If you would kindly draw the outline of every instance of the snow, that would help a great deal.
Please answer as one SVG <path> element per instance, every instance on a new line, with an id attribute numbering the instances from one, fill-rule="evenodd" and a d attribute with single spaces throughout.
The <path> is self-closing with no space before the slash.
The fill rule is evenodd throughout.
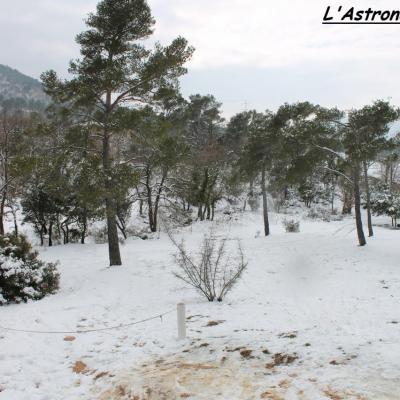
<path id="1" fill-rule="evenodd" d="M 337 222 L 300 221 L 300 233 L 285 233 L 281 223 L 284 216 L 272 215 L 272 234 L 269 238 L 256 237 L 262 222 L 261 214 L 246 212 L 230 221 L 222 220 L 215 224 L 219 231 L 241 239 L 250 266 L 223 303 L 208 303 L 196 292 L 174 277 L 173 247 L 165 234 L 154 240 L 128 240 L 122 248 L 124 267 L 106 268 L 107 246 L 96 244 L 59 246 L 40 250 L 40 257 L 47 261 L 60 261 L 61 288 L 58 293 L 40 301 L 0 307 L 0 326 L 39 331 L 75 331 L 117 326 L 134 322 L 169 311 L 174 311 L 163 317 L 121 329 L 80 334 L 35 334 L 0 330 L 0 400 L 119 399 L 292 399 L 397 399 L 400 385 L 400 346 L 398 342 L 400 327 L 399 231 L 378 227 L 365 248 L 357 247 L 352 218 Z M 197 223 L 176 234 L 193 250 L 210 227 L 210 223 Z M 188 321 L 188 338 L 180 343 L 177 338 L 175 305 L 181 301 L 186 302 Z"/>

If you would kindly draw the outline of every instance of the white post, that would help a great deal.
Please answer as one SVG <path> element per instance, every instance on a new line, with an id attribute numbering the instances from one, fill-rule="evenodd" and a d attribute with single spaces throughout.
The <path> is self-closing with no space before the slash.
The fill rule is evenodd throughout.
<path id="1" fill-rule="evenodd" d="M 186 311 L 185 307 L 186 308 L 184 303 L 179 303 L 177 306 L 177 313 L 178 333 L 178 340 L 182 340 L 186 338 Z"/>

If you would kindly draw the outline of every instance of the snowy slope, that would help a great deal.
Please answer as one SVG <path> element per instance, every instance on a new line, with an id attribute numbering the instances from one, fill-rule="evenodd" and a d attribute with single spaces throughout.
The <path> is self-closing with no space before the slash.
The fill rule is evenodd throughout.
<path id="1" fill-rule="evenodd" d="M 273 216 L 272 237 L 255 239 L 256 231 L 260 229 L 261 215 L 246 213 L 233 223 L 218 223 L 218 229 L 242 240 L 249 262 L 249 268 L 223 304 L 210 304 L 174 277 L 173 249 L 166 236 L 151 241 L 129 240 L 122 248 L 124 267 L 106 269 L 107 249 L 105 245 L 71 245 L 42 250 L 41 257 L 49 261 L 59 260 L 62 279 L 60 292 L 39 302 L 0 308 L 0 325 L 20 329 L 50 331 L 70 331 L 101 328 L 137 321 L 174 309 L 179 301 L 186 301 L 188 312 L 188 339 L 182 343 L 176 340 L 176 313 L 122 329 L 81 334 L 37 334 L 10 332 L 0 329 L 0 400 L 119 399 L 281 399 L 399 399 L 400 375 L 400 313 L 399 232 L 379 227 L 366 248 L 357 248 L 352 219 L 328 223 L 303 221 L 300 234 L 287 234 L 283 232 L 278 216 Z M 200 223 L 181 232 L 190 248 L 195 248 L 210 224 Z M 211 320 L 219 324 L 207 326 Z"/>

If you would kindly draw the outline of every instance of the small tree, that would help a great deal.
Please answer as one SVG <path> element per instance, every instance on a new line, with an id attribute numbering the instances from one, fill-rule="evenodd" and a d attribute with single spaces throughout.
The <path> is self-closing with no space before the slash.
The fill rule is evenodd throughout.
<path id="1" fill-rule="evenodd" d="M 200 251 L 197 255 L 189 254 L 183 241 L 179 243 L 170 235 L 171 240 L 177 249 L 175 256 L 176 261 L 181 270 L 175 276 L 193 287 L 211 302 L 216 300 L 221 302 L 241 276 L 247 265 L 242 247 L 239 241 L 237 244 L 236 255 L 227 243 L 229 239 L 225 237 L 218 239 L 212 229 L 203 239 Z"/>

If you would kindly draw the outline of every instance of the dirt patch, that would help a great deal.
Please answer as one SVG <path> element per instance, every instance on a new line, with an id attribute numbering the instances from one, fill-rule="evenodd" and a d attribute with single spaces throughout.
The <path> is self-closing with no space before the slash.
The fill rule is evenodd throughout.
<path id="1" fill-rule="evenodd" d="M 288 332 L 279 334 L 278 337 L 283 338 L 292 339 L 297 338 L 298 334 L 298 332 L 296 331 L 291 331 L 293 332 Z"/>
<path id="2" fill-rule="evenodd" d="M 207 327 L 211 327 L 219 325 L 225 322 L 226 321 L 221 320 L 217 320 L 215 321 L 209 321 L 206 326 Z"/>
<path id="3" fill-rule="evenodd" d="M 263 393 L 262 393 L 260 397 L 261 399 L 278 400 L 285 400 L 283 397 L 274 391 L 267 391 Z"/>
<path id="4" fill-rule="evenodd" d="M 157 357 L 147 362 L 139 368 L 126 371 L 113 379 L 113 383 L 108 390 L 98 395 L 96 400 L 177 400 L 187 398 L 191 400 L 254 400 L 258 399 L 277 400 L 285 400 L 296 394 L 298 400 L 315 400 L 315 394 L 319 393 L 321 398 L 332 400 L 372 400 L 349 390 L 333 389 L 325 384 L 320 385 L 318 380 L 307 375 L 302 364 L 295 362 L 300 359 L 296 353 L 275 353 L 271 358 L 271 362 L 265 366 L 264 357 L 252 356 L 258 352 L 262 353 L 265 348 L 251 349 L 241 346 L 229 348 L 225 347 L 221 354 L 212 357 L 208 351 L 208 346 L 201 350 L 196 344 L 196 362 L 193 362 L 193 353 L 183 353 L 167 356 L 161 360 Z M 308 383 L 308 388 L 304 391 L 304 382 Z M 291 364 L 291 369 L 285 368 Z"/>
<path id="5" fill-rule="evenodd" d="M 176 360 L 172 362 L 166 362 L 160 365 L 150 364 L 146 367 L 119 380 L 119 386 L 124 388 L 124 395 L 115 385 L 99 397 L 100 400 L 125 400 L 137 397 L 141 400 L 175 400 L 185 398 L 198 400 L 225 399 L 238 399 L 249 400 L 254 399 L 254 393 L 261 393 L 254 381 L 259 380 L 254 378 L 255 372 L 261 374 L 260 370 L 249 372 L 241 372 L 241 364 L 248 361 L 226 358 L 222 364 L 220 359 L 213 361 L 193 363 L 182 360 Z"/>
<path id="6" fill-rule="evenodd" d="M 77 374 L 84 374 L 88 372 L 88 370 L 87 366 L 84 362 L 80 361 L 76 361 L 72 368 L 73 372 Z"/>
<path id="7" fill-rule="evenodd" d="M 295 354 L 275 353 L 272 360 L 270 363 L 266 364 L 266 368 L 271 369 L 278 366 L 291 364 L 297 360 L 298 358 L 297 354 L 296 354 Z"/>
<path id="8" fill-rule="evenodd" d="M 359 394 L 349 390 L 344 391 L 336 390 L 330 387 L 328 387 L 322 391 L 326 397 L 327 397 L 331 400 L 369 400 L 366 396 Z"/>
<path id="9" fill-rule="evenodd" d="M 245 350 L 241 350 L 240 353 L 241 356 L 246 359 L 252 358 L 252 355 L 253 351 L 249 349 L 243 349 Z"/>
<path id="10" fill-rule="evenodd" d="M 102 371 L 104 372 L 99 372 L 95 375 L 93 379 L 95 380 L 95 381 L 104 377 L 106 377 L 110 376 L 110 373 L 106 371 Z"/>

